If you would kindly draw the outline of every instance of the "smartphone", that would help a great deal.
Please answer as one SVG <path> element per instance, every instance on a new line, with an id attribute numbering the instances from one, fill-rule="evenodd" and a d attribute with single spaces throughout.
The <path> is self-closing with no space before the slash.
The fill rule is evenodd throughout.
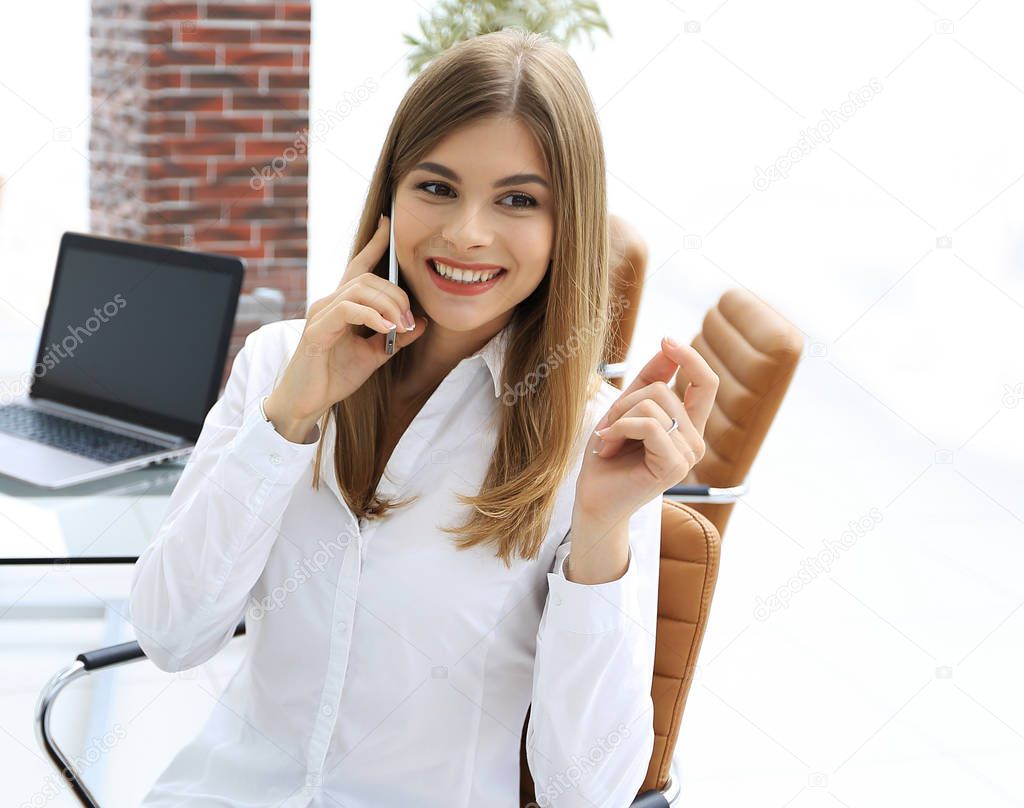
<path id="1" fill-rule="evenodd" d="M 389 256 L 388 279 L 390 282 L 397 285 L 398 281 L 398 267 L 395 249 L 394 224 L 394 196 L 391 202 L 391 208 L 389 222 Z M 386 335 L 385 349 L 386 355 L 393 355 L 395 347 L 397 332 L 397 326 L 389 331 Z"/>

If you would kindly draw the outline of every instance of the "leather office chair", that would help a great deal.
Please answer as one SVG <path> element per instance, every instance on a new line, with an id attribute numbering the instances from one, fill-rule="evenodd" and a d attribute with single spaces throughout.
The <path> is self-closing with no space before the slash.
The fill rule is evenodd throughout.
<path id="1" fill-rule="evenodd" d="M 727 518 L 744 480 L 795 369 L 793 333 L 786 322 L 743 290 L 729 290 L 705 319 L 702 331 L 692 343 L 720 376 L 720 391 L 706 431 L 709 452 L 683 484 L 664 493 L 663 502 L 657 634 L 652 694 L 655 743 L 645 782 L 630 808 L 659 808 L 680 803 L 680 778 L 672 759 L 716 584 L 720 557 L 720 530 L 699 509 L 725 505 Z M 621 220 L 611 221 L 613 250 L 612 286 L 630 301 L 613 319 L 615 339 L 609 345 L 601 371 L 621 389 L 623 364 L 636 322 L 647 252 L 636 231 Z M 36 733 L 41 746 L 83 805 L 98 806 L 83 780 L 51 735 L 49 721 L 55 699 L 69 683 L 93 672 L 141 659 L 145 656 L 135 641 L 77 655 L 76 661 L 56 675 L 44 689 L 37 704 Z M 522 734 L 520 802 L 523 808 L 537 808 L 534 786 L 525 755 L 526 715 Z M 709 486 L 701 473 L 706 467 L 709 481 L 729 483 L 725 490 Z M 737 317 L 752 318 L 737 324 Z M 245 632 L 240 624 L 235 636 Z"/>

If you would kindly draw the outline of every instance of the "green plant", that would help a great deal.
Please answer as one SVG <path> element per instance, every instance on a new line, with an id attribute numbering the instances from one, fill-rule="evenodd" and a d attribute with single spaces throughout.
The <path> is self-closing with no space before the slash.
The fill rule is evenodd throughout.
<path id="1" fill-rule="evenodd" d="M 595 0 L 442 0 L 427 18 L 420 18 L 421 38 L 403 33 L 404 41 L 413 48 L 408 60 L 408 76 L 415 76 L 425 65 L 446 49 L 463 40 L 509 27 L 518 27 L 528 31 L 544 33 L 565 47 L 584 33 L 594 47 L 593 32 L 600 29 L 610 36 L 610 29 Z"/>

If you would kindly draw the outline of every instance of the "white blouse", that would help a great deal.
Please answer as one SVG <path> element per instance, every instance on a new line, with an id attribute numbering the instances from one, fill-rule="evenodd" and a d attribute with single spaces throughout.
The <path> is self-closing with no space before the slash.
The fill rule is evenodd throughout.
<path id="1" fill-rule="evenodd" d="M 574 494 L 586 444 L 577 446 L 574 465 L 562 484 L 540 557 L 506 566 L 488 545 L 460 551 L 437 526 L 454 525 L 467 513 L 454 494 L 478 492 L 494 448 L 508 326 L 446 375 L 398 442 L 377 491 L 391 496 L 418 493 L 420 499 L 377 520 L 357 520 L 340 494 L 333 467 L 334 425 L 327 427 L 319 491 L 311 487 L 315 443 L 291 443 L 261 417 L 259 400 L 272 389 L 299 342 L 304 320 L 288 320 L 263 326 L 249 336 L 237 356 L 224 393 L 209 412 L 153 543 L 144 550 L 134 570 L 129 606 L 139 644 L 156 665 L 170 672 L 206 662 L 228 643 L 240 618 L 246 620 L 245 656 L 198 736 L 179 752 L 157 781 L 143 806 L 311 806 L 361 808 L 518 807 L 522 724 L 532 702 L 526 747 L 540 806 L 628 807 L 644 780 L 654 745 L 652 687 L 660 548 L 661 496 L 640 507 L 629 520 L 629 566 L 621 579 L 592 586 L 571 582 L 563 577 Z M 605 381 L 588 407 L 588 433 L 621 393 Z"/>

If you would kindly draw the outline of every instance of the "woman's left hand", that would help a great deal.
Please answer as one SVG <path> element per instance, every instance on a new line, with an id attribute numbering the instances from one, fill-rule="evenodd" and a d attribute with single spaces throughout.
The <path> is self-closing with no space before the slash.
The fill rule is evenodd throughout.
<path id="1" fill-rule="evenodd" d="M 669 488 L 681 482 L 705 454 L 704 432 L 719 385 L 719 378 L 699 353 L 689 345 L 680 345 L 664 337 L 661 350 L 651 359 L 598 423 L 597 429 L 606 428 L 602 436 L 591 434 L 575 489 L 574 520 L 585 519 L 589 525 L 615 526 L 623 523 L 640 507 Z M 681 402 L 669 383 L 678 369 L 689 382 Z M 678 421 L 678 428 L 669 433 L 672 417 Z"/>

